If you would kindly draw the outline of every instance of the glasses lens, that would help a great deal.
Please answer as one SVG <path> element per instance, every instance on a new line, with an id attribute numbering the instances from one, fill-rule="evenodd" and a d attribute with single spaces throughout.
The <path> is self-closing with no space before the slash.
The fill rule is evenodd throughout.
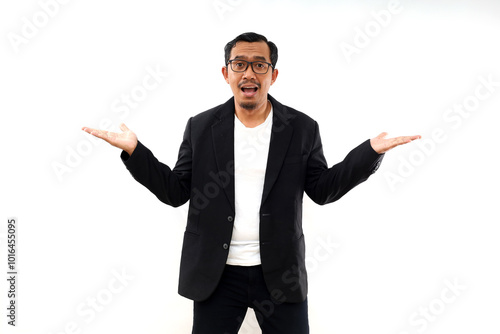
<path id="1" fill-rule="evenodd" d="M 248 64 L 246 61 L 242 60 L 233 60 L 231 63 L 231 67 L 233 71 L 238 72 L 242 72 L 246 70 L 248 65 Z"/>
<path id="2" fill-rule="evenodd" d="M 269 66 L 267 63 L 261 62 L 255 62 L 252 64 L 254 72 L 261 74 L 263 74 L 267 73 Z"/>

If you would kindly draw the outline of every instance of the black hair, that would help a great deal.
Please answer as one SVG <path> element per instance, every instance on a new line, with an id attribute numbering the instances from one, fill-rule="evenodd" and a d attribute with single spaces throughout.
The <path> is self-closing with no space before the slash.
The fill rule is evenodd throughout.
<path id="1" fill-rule="evenodd" d="M 227 66 L 232 48 L 236 45 L 236 43 L 240 41 L 249 42 L 259 42 L 261 41 L 266 42 L 269 47 L 270 51 L 270 55 L 271 63 L 273 66 L 273 71 L 278 59 L 278 50 L 276 45 L 272 42 L 267 40 L 265 36 L 251 32 L 247 32 L 249 33 L 244 33 L 238 36 L 234 39 L 226 44 L 224 49 L 225 55 L 225 65 Z"/>

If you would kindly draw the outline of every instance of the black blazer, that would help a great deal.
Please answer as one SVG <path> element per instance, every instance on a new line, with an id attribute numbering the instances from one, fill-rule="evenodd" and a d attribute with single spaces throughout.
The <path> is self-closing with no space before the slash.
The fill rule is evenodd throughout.
<path id="1" fill-rule="evenodd" d="M 187 124 L 176 164 L 173 170 L 158 161 L 151 152 L 140 141 L 130 157 L 124 150 L 120 157 L 133 177 L 156 195 L 159 200 L 174 207 L 179 206 L 190 200 L 187 224 L 183 242 L 179 283 L 179 294 L 196 301 L 206 300 L 217 286 L 225 266 L 232 234 L 235 215 L 234 163 L 234 124 L 235 110 L 234 97 L 223 104 L 190 118 Z M 351 151 L 342 161 L 329 169 L 323 153 L 318 124 L 308 116 L 292 108 L 283 105 L 269 95 L 273 108 L 273 122 L 269 152 L 260 212 L 260 250 L 262 267 L 268 289 L 276 301 L 301 302 L 307 297 L 307 277 L 305 263 L 305 248 L 302 227 L 302 204 L 304 190 L 314 202 L 322 205 L 339 199 L 351 189 L 368 178 L 378 167 L 383 157 L 374 151 L 368 139 Z"/>

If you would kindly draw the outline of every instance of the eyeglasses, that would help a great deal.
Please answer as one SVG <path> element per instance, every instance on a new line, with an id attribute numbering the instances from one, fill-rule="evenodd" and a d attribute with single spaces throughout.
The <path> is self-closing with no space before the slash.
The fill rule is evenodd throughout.
<path id="1" fill-rule="evenodd" d="M 235 72 L 245 72 L 247 69 L 250 64 L 255 74 L 266 74 L 271 66 L 274 70 L 274 66 L 272 64 L 265 62 L 261 61 L 257 61 L 251 62 L 239 59 L 228 60 L 228 64 L 230 64 L 231 69 Z"/>

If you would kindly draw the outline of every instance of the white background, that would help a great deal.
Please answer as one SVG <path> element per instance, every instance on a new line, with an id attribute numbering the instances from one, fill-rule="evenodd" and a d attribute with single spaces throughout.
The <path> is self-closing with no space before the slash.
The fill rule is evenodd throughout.
<path id="1" fill-rule="evenodd" d="M 330 165 L 342 160 L 353 147 L 385 130 L 392 136 L 420 134 L 428 142 L 425 150 L 415 142 L 387 153 L 379 171 L 336 203 L 321 207 L 304 198 L 304 221 L 309 267 L 309 305 L 311 333 L 498 333 L 500 287 L 498 227 L 498 134 L 500 95 L 499 1 L 400 1 L 396 12 L 381 25 L 374 19 L 392 8 L 387 1 L 241 1 L 232 0 L 156 1 L 69 1 L 43 17 L 42 5 L 50 0 L 1 1 L 0 9 L 1 161 L 0 242 L 1 276 L 0 293 L 2 333 L 191 333 L 192 302 L 177 295 L 178 267 L 187 206 L 175 209 L 164 205 L 131 177 L 119 158 L 119 150 L 106 144 L 94 145 L 80 127 L 99 127 L 102 121 L 110 118 L 115 129 L 123 120 L 163 163 L 174 166 L 187 118 L 226 101 L 232 94 L 221 73 L 224 44 L 247 30 L 263 34 L 279 46 L 278 79 L 269 92 L 281 102 L 306 113 L 319 122 L 325 154 Z M 7 217 L 18 218 L 18 290 L 17 327 L 7 326 L 6 241 Z M 169 74 L 126 115 L 115 112 L 112 105 L 141 85 L 149 67 Z M 465 102 L 479 102 L 465 119 L 446 111 Z M 260 333 L 250 311 L 241 333 Z M 123 285 L 114 281 L 115 273 L 124 271 L 130 279 Z M 441 129 L 442 142 L 431 144 L 432 132 Z M 341 47 L 349 44 L 358 51 L 347 57 Z M 497 83 L 488 91 L 481 83 L 481 77 Z M 40 25 L 26 37 L 28 22 Z M 88 302 L 96 297 L 99 311 L 93 311 Z M 488 97 L 480 100 L 474 98 L 477 89 Z M 461 286 L 454 295 L 447 282 Z M 79 159 L 71 154 L 79 148 L 83 155 Z M 358 32 L 367 29 L 371 37 L 365 38 Z M 68 168 L 58 175 L 53 166 Z"/>

